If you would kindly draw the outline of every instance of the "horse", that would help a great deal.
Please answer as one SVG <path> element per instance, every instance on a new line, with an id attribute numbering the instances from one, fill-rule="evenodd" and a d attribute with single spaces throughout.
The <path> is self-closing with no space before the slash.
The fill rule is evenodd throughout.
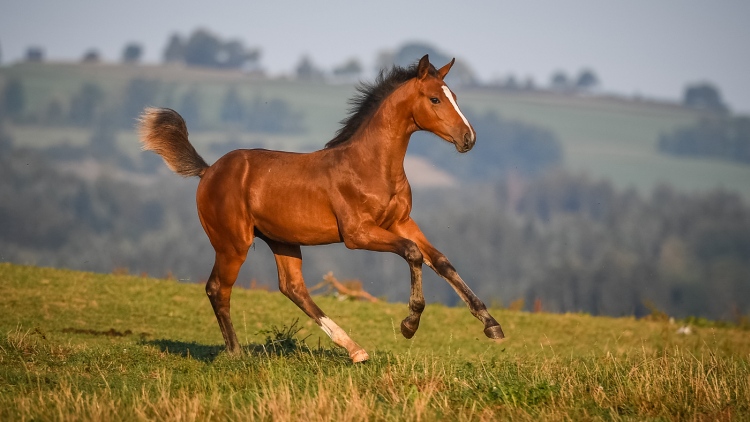
<path id="1" fill-rule="evenodd" d="M 422 286 L 422 268 L 424 263 L 448 282 L 468 306 L 472 314 L 483 323 L 485 335 L 493 340 L 505 338 L 501 327 L 459 275 L 446 257 L 431 244 L 411 217 L 412 193 L 403 165 L 410 138 L 415 131 L 429 131 L 453 145 L 459 153 L 469 152 L 477 141 L 474 129 L 457 105 L 457 97 L 443 81 L 456 59 L 437 70 L 426 55 L 409 67 L 394 66 L 388 71 L 381 71 L 373 84 L 361 83 L 350 103 L 352 107 L 335 136 L 322 150 L 306 153 L 285 152 L 260 149 L 240 149 L 229 152 L 209 166 L 189 142 L 185 121 L 176 111 L 164 108 L 146 108 L 139 118 L 139 135 L 142 148 L 159 154 L 171 170 L 184 177 L 200 177 L 196 198 L 199 219 L 215 251 L 215 262 L 205 287 L 229 354 L 239 354 L 241 350 L 230 316 L 231 291 L 249 249 L 256 237 L 266 242 L 273 253 L 278 271 L 279 289 L 322 329 L 336 345 L 345 348 L 354 363 L 369 360 L 367 352 L 317 306 L 303 281 L 301 246 L 344 243 L 347 248 L 396 253 L 409 264 L 411 288 L 407 315 L 400 325 L 401 334 L 409 340 L 416 333 L 425 304 Z"/>

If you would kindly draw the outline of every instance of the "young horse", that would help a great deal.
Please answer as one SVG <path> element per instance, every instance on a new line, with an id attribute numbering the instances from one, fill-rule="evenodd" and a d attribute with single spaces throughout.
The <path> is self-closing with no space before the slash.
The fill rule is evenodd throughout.
<path id="1" fill-rule="evenodd" d="M 456 98 L 443 80 L 456 59 L 439 69 L 432 66 L 426 54 L 416 65 L 406 68 L 394 67 L 388 74 L 381 73 L 374 85 L 359 87 L 360 95 L 351 101 L 354 108 L 335 137 L 321 150 L 304 154 L 257 149 L 231 151 L 209 167 L 189 142 L 184 120 L 174 110 L 147 108 L 140 118 L 140 137 L 143 149 L 160 154 L 169 168 L 182 176 L 198 176 L 197 205 L 200 221 L 216 253 L 214 266 L 206 285 L 206 291 L 216 316 L 229 353 L 240 353 L 240 347 L 230 317 L 230 294 L 240 268 L 255 237 L 263 239 L 271 248 L 277 265 L 280 290 L 321 327 L 334 343 L 346 349 L 353 362 L 366 361 L 369 355 L 356 343 L 313 302 L 303 281 L 300 245 L 316 245 L 343 242 L 348 248 L 397 253 L 409 263 L 411 277 L 410 314 L 400 323 L 403 337 L 410 338 L 416 333 L 425 304 L 422 288 L 422 263 L 426 264 L 447 281 L 467 304 L 474 316 L 483 322 L 485 336 L 496 339 L 504 338 L 501 327 L 458 274 L 443 254 L 433 247 L 410 217 L 412 198 L 403 163 L 411 133 L 426 130 L 453 144 L 460 153 L 468 152 L 475 144 L 475 132 L 456 104 Z"/>

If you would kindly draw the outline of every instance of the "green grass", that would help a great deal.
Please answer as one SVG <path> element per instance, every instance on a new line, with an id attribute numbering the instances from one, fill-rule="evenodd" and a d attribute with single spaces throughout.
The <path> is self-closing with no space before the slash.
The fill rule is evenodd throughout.
<path id="1" fill-rule="evenodd" d="M 344 351 L 332 347 L 327 337 L 280 293 L 235 289 L 232 305 L 234 324 L 246 353 L 237 359 L 224 354 L 221 337 L 202 285 L 129 276 L 108 275 L 0 264 L 0 420 L 439 420 L 717 420 L 747 420 L 750 415 L 750 334 L 737 328 L 693 327 L 691 335 L 678 335 L 679 324 L 623 318 L 607 318 L 576 314 L 537 314 L 491 309 L 509 337 L 499 344 L 483 337 L 481 324 L 465 309 L 429 304 L 414 340 L 404 340 L 397 326 L 408 310 L 405 304 L 350 302 L 328 297 L 315 298 L 321 307 L 370 353 L 371 361 L 353 366 Z"/>

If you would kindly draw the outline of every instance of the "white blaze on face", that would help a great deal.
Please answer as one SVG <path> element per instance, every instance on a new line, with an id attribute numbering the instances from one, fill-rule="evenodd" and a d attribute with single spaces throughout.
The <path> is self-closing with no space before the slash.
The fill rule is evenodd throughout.
<path id="1" fill-rule="evenodd" d="M 453 96 L 453 94 L 447 85 L 443 85 L 442 88 L 446 96 L 450 102 L 453 106 L 455 110 L 469 129 L 472 139 L 475 139 L 475 134 L 471 126 L 466 118 L 460 110 Z"/>

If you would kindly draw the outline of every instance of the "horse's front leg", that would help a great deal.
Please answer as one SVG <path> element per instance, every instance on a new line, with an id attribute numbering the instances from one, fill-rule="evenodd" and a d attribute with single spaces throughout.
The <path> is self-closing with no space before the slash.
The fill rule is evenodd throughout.
<path id="1" fill-rule="evenodd" d="M 425 307 L 425 301 L 422 289 L 422 272 L 423 256 L 419 247 L 415 242 L 372 224 L 359 226 L 356 230 L 344 231 L 344 244 L 351 249 L 362 249 L 374 251 L 396 253 L 407 261 L 410 267 L 411 289 L 409 304 L 410 314 L 402 322 L 400 327 L 403 336 L 408 339 L 412 338 L 418 328 L 421 315 Z"/>
<path id="2" fill-rule="evenodd" d="M 395 233 L 413 241 L 417 244 L 424 257 L 424 262 L 439 275 L 446 280 L 468 306 L 472 314 L 484 324 L 484 332 L 487 337 L 494 339 L 504 339 L 504 334 L 498 322 L 488 312 L 485 305 L 464 282 L 447 258 L 430 243 L 413 220 L 410 219 L 404 223 L 397 226 L 392 229 Z M 420 278 L 419 292 L 421 296 L 421 280 Z M 414 295 L 414 284 L 412 284 L 412 295 Z"/>

